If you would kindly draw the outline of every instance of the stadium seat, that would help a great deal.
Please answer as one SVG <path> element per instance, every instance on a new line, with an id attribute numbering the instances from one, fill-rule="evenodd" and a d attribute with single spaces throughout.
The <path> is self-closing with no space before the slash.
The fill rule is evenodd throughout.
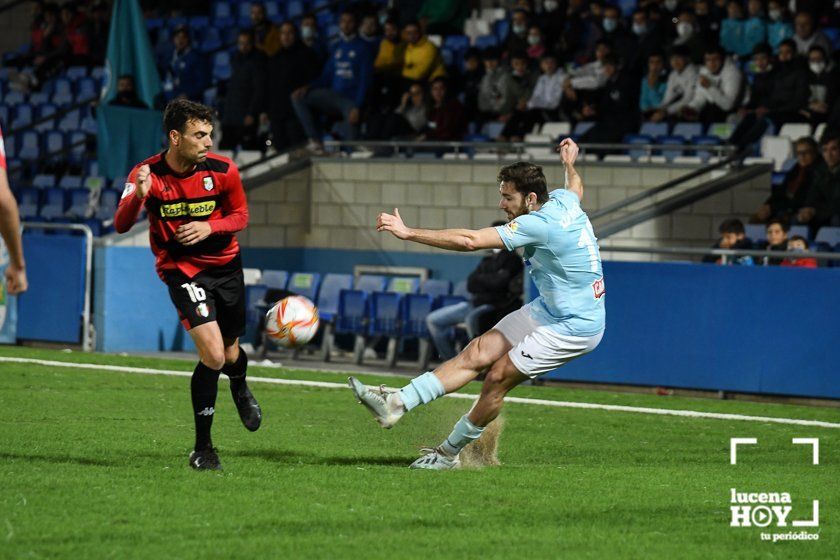
<path id="1" fill-rule="evenodd" d="M 761 242 L 766 240 L 766 226 L 763 224 L 744 224 L 745 232 L 745 236 L 751 241 L 755 244 L 761 243 Z"/>
<path id="2" fill-rule="evenodd" d="M 35 120 L 42 120 L 55 114 L 58 109 L 53 103 L 45 103 L 37 107 L 37 110 Z M 40 132 L 43 132 L 54 129 L 56 124 L 56 119 L 54 118 L 38 124 L 35 128 Z"/>
<path id="3" fill-rule="evenodd" d="M 299 0 L 291 0 L 286 3 L 286 18 L 291 19 L 297 18 L 303 15 L 305 10 L 304 3 Z"/>
<path id="4" fill-rule="evenodd" d="M 71 190 L 69 199 L 70 201 L 69 206 L 65 214 L 67 217 L 77 219 L 86 219 L 92 217 L 94 213 L 93 200 L 91 191 L 85 188 L 79 188 Z"/>
<path id="5" fill-rule="evenodd" d="M 49 131 L 43 134 L 43 147 L 46 154 L 58 154 L 52 158 L 55 160 L 63 159 L 63 155 L 61 153 L 65 147 L 65 135 L 60 131 Z"/>
<path id="6" fill-rule="evenodd" d="M 83 178 L 79 176 L 69 175 L 65 175 L 60 179 L 58 186 L 61 188 L 66 190 L 82 188 L 83 184 Z"/>
<path id="7" fill-rule="evenodd" d="M 247 268 L 243 268 L 243 272 L 244 284 L 248 286 L 256 285 L 261 283 L 262 271 L 257 268 L 249 268 L 245 267 Z"/>
<path id="8" fill-rule="evenodd" d="M 78 80 L 87 76 L 87 67 L 83 66 L 72 66 L 66 69 L 65 75 L 69 80 L 74 81 Z"/>
<path id="9" fill-rule="evenodd" d="M 288 286 L 288 290 L 302 296 L 307 298 L 313 302 L 317 301 L 321 278 L 320 273 L 302 273 L 298 272 L 292 274 L 289 280 Z"/>
<path id="10" fill-rule="evenodd" d="M 101 84 L 102 84 L 105 78 L 106 74 L 105 67 L 103 66 L 99 66 L 92 69 L 89 75 L 96 80 Z"/>
<path id="11" fill-rule="evenodd" d="M 237 12 L 236 17 L 239 27 L 244 28 L 248 28 L 251 26 L 250 13 L 250 2 L 243 2 L 238 4 L 238 8 Z"/>
<path id="12" fill-rule="evenodd" d="M 52 188 L 56 186 L 56 177 L 52 174 L 38 174 L 33 178 L 32 185 L 33 188 L 42 189 Z"/>
<path id="13" fill-rule="evenodd" d="M 26 220 L 32 220 L 38 218 L 39 203 L 40 191 L 35 189 L 22 189 L 18 203 L 18 206 L 20 218 Z"/>
<path id="14" fill-rule="evenodd" d="M 65 132 L 69 132 L 78 131 L 80 124 L 80 110 L 74 110 L 62 116 L 58 124 L 58 129 Z"/>
<path id="15" fill-rule="evenodd" d="M 32 123 L 33 119 L 33 109 L 31 105 L 27 103 L 22 103 L 15 106 L 14 112 L 14 116 L 11 123 L 11 129 L 17 129 L 26 127 Z"/>
<path id="16" fill-rule="evenodd" d="M 429 334 L 425 320 L 433 308 L 435 296 L 427 293 L 419 294 L 408 294 L 403 297 L 401 314 L 402 318 L 401 327 L 401 337 L 405 339 L 415 338 L 419 339 L 418 358 L 418 368 L 427 370 L 430 354 Z"/>
<path id="17" fill-rule="evenodd" d="M 28 102 L 29 104 L 35 107 L 42 105 L 49 102 L 50 96 L 46 91 L 41 91 L 37 92 L 29 93 Z"/>
<path id="18" fill-rule="evenodd" d="M 469 38 L 465 35 L 450 35 L 445 38 L 443 44 L 444 48 L 450 49 L 455 52 L 462 52 L 466 51 L 469 47 Z"/>
<path id="19" fill-rule="evenodd" d="M 719 138 L 724 141 L 728 140 L 734 130 L 734 126 L 730 123 L 726 122 L 719 122 L 717 123 L 712 123 L 709 127 L 707 133 L 708 135 L 715 136 Z"/>
<path id="20" fill-rule="evenodd" d="M 762 157 L 772 159 L 775 163 L 775 171 L 781 171 L 785 161 L 793 156 L 792 144 L 790 138 L 782 136 L 765 136 L 761 138 L 761 145 L 760 152 Z"/>
<path id="21" fill-rule="evenodd" d="M 562 137 L 568 136 L 571 132 L 571 123 L 567 122 L 547 122 L 542 125 L 540 132 L 541 134 L 549 136 L 555 141 Z"/>
<path id="22" fill-rule="evenodd" d="M 491 28 L 489 23 L 480 19 L 469 18 L 471 19 L 466 20 L 464 26 L 464 35 L 468 36 L 473 46 L 477 46 L 477 41 L 479 37 L 486 36 L 490 36 Z M 494 40 L 496 36 L 492 36 Z"/>
<path id="23" fill-rule="evenodd" d="M 3 104 L 9 106 L 15 106 L 25 102 L 25 98 L 24 94 L 18 91 L 9 91 L 5 96 L 3 100 Z"/>
<path id="24" fill-rule="evenodd" d="M 681 136 L 685 138 L 689 138 L 703 135 L 703 127 L 701 123 L 687 122 L 677 122 L 674 127 L 671 134 Z"/>
<path id="25" fill-rule="evenodd" d="M 691 138 L 690 143 L 695 146 L 716 146 L 721 144 L 721 140 L 717 137 L 712 135 L 707 135 L 703 136 L 695 136 Z M 701 158 L 702 161 L 706 162 L 713 156 L 713 152 L 706 150 L 695 150 L 695 155 Z"/>
<path id="26" fill-rule="evenodd" d="M 88 134 L 95 136 L 98 132 L 98 127 L 96 119 L 91 116 L 85 116 L 82 120 L 80 124 L 80 130 Z"/>
<path id="27" fill-rule="evenodd" d="M 646 145 L 653 144 L 653 138 L 647 135 L 639 134 L 628 134 L 622 139 L 623 143 L 628 144 Z M 638 160 L 651 154 L 652 152 L 646 149 L 628 150 L 628 155 L 634 160 Z"/>
<path id="28" fill-rule="evenodd" d="M 451 290 L 451 282 L 446 280 L 428 279 L 421 283 L 419 293 L 430 295 L 433 299 L 439 296 L 448 295 Z"/>
<path id="29" fill-rule="evenodd" d="M 493 30 L 495 35 L 501 44 L 507 37 L 510 31 L 511 24 L 509 20 L 505 19 L 498 19 L 493 24 Z"/>
<path id="30" fill-rule="evenodd" d="M 73 163 L 80 164 L 84 161 L 86 150 L 86 146 L 87 138 L 84 132 L 78 131 L 68 133 L 67 138 L 65 143 L 66 147 L 70 150 L 68 159 Z"/>
<path id="31" fill-rule="evenodd" d="M 497 46 L 499 42 L 497 36 L 490 34 L 476 37 L 474 42 L 474 46 L 478 49 L 483 50 L 488 48 Z"/>
<path id="32" fill-rule="evenodd" d="M 219 49 L 222 45 L 221 37 L 218 29 L 214 27 L 207 27 L 201 30 L 202 36 L 200 46 L 200 50 L 206 53 L 212 51 Z"/>
<path id="33" fill-rule="evenodd" d="M 840 50 L 840 27 L 823 27 L 821 30 L 831 44 L 833 50 L 835 51 Z M 837 10 L 837 6 L 835 2 L 834 9 Z"/>
<path id="34" fill-rule="evenodd" d="M 188 21 L 188 25 L 190 29 L 198 30 L 202 30 L 206 29 L 210 27 L 210 20 L 209 16 L 205 15 L 195 15 L 189 17 Z"/>
<path id="35" fill-rule="evenodd" d="M 483 125 L 481 133 L 485 136 L 492 140 L 500 135 L 505 125 L 504 123 L 496 121 L 488 121 Z"/>
<path id="36" fill-rule="evenodd" d="M 317 303 L 321 319 L 328 322 L 333 320 L 338 308 L 339 294 L 341 290 L 351 289 L 353 281 L 352 275 L 348 274 L 339 274 L 329 273 L 325 275 L 318 294 Z"/>
<path id="37" fill-rule="evenodd" d="M 415 277 L 393 277 L 388 281 L 387 291 L 390 292 L 404 294 L 417 292 L 420 284 L 419 278 Z"/>
<path id="38" fill-rule="evenodd" d="M 646 135 L 654 138 L 662 136 L 667 136 L 669 133 L 669 127 L 668 123 L 662 122 L 644 122 L 639 130 L 639 134 Z"/>
<path id="39" fill-rule="evenodd" d="M 3 129 L 8 130 L 10 129 L 10 123 L 11 107 L 4 105 L 0 105 L 0 125 L 2 125 Z"/>
<path id="40" fill-rule="evenodd" d="M 286 290 L 288 282 L 289 275 L 287 271 L 277 270 L 264 270 L 262 276 L 261 282 L 269 289 L 280 290 Z"/>
<path id="41" fill-rule="evenodd" d="M 98 220 L 112 220 L 120 198 L 120 192 L 112 189 L 105 189 L 100 194 L 98 205 L 94 215 Z"/>
<path id="42" fill-rule="evenodd" d="M 787 136 L 792 142 L 802 137 L 810 137 L 812 132 L 810 124 L 804 123 L 784 123 L 777 134 L 780 136 Z"/>
<path id="43" fill-rule="evenodd" d="M 71 82 L 66 78 L 57 78 L 54 83 L 54 92 L 51 99 L 53 103 L 60 106 L 73 104 L 74 100 L 73 90 Z"/>
<path id="44" fill-rule="evenodd" d="M 16 155 L 19 159 L 26 161 L 34 161 L 40 157 L 40 139 L 38 133 L 32 130 L 23 131 L 19 136 L 19 148 Z"/>
<path id="45" fill-rule="evenodd" d="M 387 277 L 379 275 L 366 275 L 362 274 L 356 279 L 354 288 L 357 290 L 361 290 L 369 293 L 383 291 L 386 289 L 387 281 L 388 281 Z"/>
<path id="46" fill-rule="evenodd" d="M 76 102 L 85 102 L 96 99 L 98 98 L 100 93 L 97 81 L 92 78 L 87 77 L 80 79 L 77 83 L 77 91 Z"/>
<path id="47" fill-rule="evenodd" d="M 806 239 L 810 239 L 810 236 L 808 227 L 803 225 L 791 225 L 788 233 L 789 237 L 796 236 L 800 236 Z"/>
<path id="48" fill-rule="evenodd" d="M 381 336 L 394 337 L 399 335 L 400 305 L 402 295 L 398 293 L 388 292 L 373 292 L 370 298 L 370 319 L 367 333 L 372 336 Z"/>
<path id="49" fill-rule="evenodd" d="M 575 126 L 572 133 L 573 137 L 578 137 L 584 134 L 593 127 L 597 123 L 590 121 L 579 121 Z"/>
<path id="50" fill-rule="evenodd" d="M 656 138 L 658 144 L 669 145 L 676 145 L 680 146 L 684 145 L 686 140 L 685 137 L 676 135 L 664 135 Z M 669 161 L 683 154 L 683 147 L 676 147 L 669 148 L 663 148 L 658 151 L 667 158 L 665 159 Z"/>
<path id="51" fill-rule="evenodd" d="M 823 226 L 817 233 L 815 240 L 816 242 L 825 243 L 831 246 L 834 246 L 840 243 L 840 227 Z"/>
<path id="52" fill-rule="evenodd" d="M 354 361 L 358 364 L 362 362 L 364 350 L 365 334 L 368 322 L 368 296 L 366 292 L 361 290 L 341 290 L 338 299 L 338 308 L 335 320 L 334 331 L 338 334 L 355 334 L 354 350 Z M 329 355 L 324 357 L 328 361 Z"/>
<path id="53" fill-rule="evenodd" d="M 39 214 L 42 219 L 51 220 L 64 217 L 65 211 L 66 195 L 65 191 L 59 188 L 53 188 L 44 190 L 44 203 Z"/>
<path id="54" fill-rule="evenodd" d="M 554 149 L 554 138 L 546 134 L 527 134 L 524 138 L 525 143 L 538 144 L 552 144 L 552 146 L 529 146 L 525 148 L 525 153 L 535 158 L 552 158 L 556 156 Z"/>
<path id="55" fill-rule="evenodd" d="M 230 4 L 225 1 L 218 1 L 213 3 L 211 10 L 211 14 L 214 26 L 218 28 L 223 27 L 230 27 L 234 25 L 234 20 Z"/>
<path id="56" fill-rule="evenodd" d="M 227 81 L 231 76 L 232 71 L 230 57 L 230 53 L 226 51 L 219 51 L 214 55 L 213 74 L 214 81 Z"/>
<path id="57" fill-rule="evenodd" d="M 634 161 L 634 158 L 629 155 L 613 154 L 609 154 L 604 156 L 603 161 L 606 163 L 630 163 Z"/>

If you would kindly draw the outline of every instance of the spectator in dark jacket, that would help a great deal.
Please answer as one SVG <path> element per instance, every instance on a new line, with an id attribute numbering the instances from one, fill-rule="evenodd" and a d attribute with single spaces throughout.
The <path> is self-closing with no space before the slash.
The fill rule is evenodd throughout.
<path id="1" fill-rule="evenodd" d="M 779 219 L 771 219 L 766 226 L 766 245 L 765 250 L 770 251 L 778 251 L 782 252 L 787 251 L 789 226 L 787 222 Z M 765 265 L 777 266 L 782 263 L 783 258 L 776 258 L 764 257 L 763 261 Z"/>
<path id="2" fill-rule="evenodd" d="M 166 77 L 163 84 L 164 96 L 166 102 L 178 97 L 184 97 L 193 101 L 203 102 L 203 93 L 209 82 L 208 78 L 209 74 L 204 58 L 192 48 L 189 30 L 185 27 L 179 27 L 173 36 L 174 49 L 166 70 Z"/>
<path id="3" fill-rule="evenodd" d="M 109 105 L 118 106 L 148 109 L 148 105 L 139 98 L 136 88 L 134 76 L 130 74 L 119 75 L 117 86 L 117 94 L 109 103 Z"/>
<path id="4" fill-rule="evenodd" d="M 794 48 L 792 42 L 786 41 L 780 46 L 779 60 L 774 65 L 770 46 L 766 43 L 757 46 L 753 53 L 754 77 L 747 100 L 739 110 L 739 115 L 742 119 L 731 136 L 730 143 L 743 147 L 758 141 L 771 123 L 778 127 L 787 122 L 800 122 L 806 119 L 799 112 L 807 103 L 808 91 L 804 67 L 794 56 Z"/>
<path id="5" fill-rule="evenodd" d="M 340 134 L 344 139 L 353 140 L 357 137 L 360 112 L 372 78 L 372 61 L 369 55 L 369 46 L 355 35 L 355 17 L 352 12 L 346 11 L 341 14 L 339 22 L 340 36 L 332 45 L 331 53 L 321 75 L 311 87 L 307 87 L 293 93 L 292 104 L 309 140 L 309 149 L 318 153 L 322 150 L 321 135 L 314 112 L 343 116 Z"/>
<path id="6" fill-rule="evenodd" d="M 297 31 L 293 23 L 288 21 L 280 24 L 280 47 L 276 54 L 268 59 L 267 67 L 268 91 L 267 114 L 261 116 L 261 120 L 269 119 L 273 138 L 272 143 L 275 148 L 281 151 L 305 140 L 305 135 L 292 106 L 291 98 L 294 92 L 303 90 L 321 72 L 317 53 L 298 40 Z"/>
<path id="7" fill-rule="evenodd" d="M 582 135 L 581 142 L 592 143 L 607 143 L 620 142 L 625 135 L 637 129 L 639 120 L 638 99 L 638 83 L 630 78 L 627 73 L 622 71 L 617 56 L 610 54 L 603 59 L 604 71 L 607 77 L 607 82 L 600 90 L 594 104 L 584 104 L 581 115 L 584 120 L 596 120 L 597 124 Z"/>
<path id="8" fill-rule="evenodd" d="M 810 93 L 806 107 L 801 111 L 802 115 L 807 118 L 810 123 L 815 125 L 824 122 L 828 119 L 831 104 L 838 96 L 840 78 L 833 64 L 821 46 L 812 46 L 808 53 L 808 59 L 807 86 Z"/>
<path id="9" fill-rule="evenodd" d="M 458 141 L 462 140 L 467 128 L 467 122 L 464 108 L 456 98 L 448 96 L 447 80 L 441 77 L 434 80 L 430 88 L 431 106 L 429 114 L 428 127 L 422 138 L 431 141 Z"/>
<path id="10" fill-rule="evenodd" d="M 476 48 L 469 48 L 465 54 L 464 59 L 464 67 L 459 80 L 461 91 L 464 96 L 464 104 L 466 112 L 466 117 L 468 121 L 479 121 L 479 94 L 481 82 L 484 74 L 484 66 L 481 59 L 481 54 Z"/>
<path id="11" fill-rule="evenodd" d="M 237 36 L 237 50 L 231 58 L 232 71 L 231 76 L 226 85 L 221 114 L 222 136 L 220 149 L 233 150 L 240 145 L 245 149 L 253 150 L 260 148 L 257 136 L 258 117 L 264 110 L 264 103 L 266 59 L 264 53 L 255 49 L 253 32 L 244 29 Z"/>
<path id="12" fill-rule="evenodd" d="M 794 143 L 794 152 L 797 162 L 786 174 L 782 184 L 772 187 L 771 195 L 757 211 L 753 217 L 754 221 L 765 223 L 769 219 L 774 218 L 783 220 L 789 223 L 793 221 L 798 212 L 805 204 L 817 170 L 825 166 L 821 159 L 816 141 L 810 137 L 802 137 Z"/>
<path id="13" fill-rule="evenodd" d="M 451 328 L 459 323 L 466 322 L 469 339 L 482 334 L 481 325 L 486 322 L 481 319 L 482 315 L 492 313 L 497 310 L 504 310 L 521 304 L 521 283 L 517 288 L 516 280 L 520 278 L 524 267 L 522 260 L 515 252 L 498 249 L 483 258 L 477 267 L 468 277 L 467 288 L 471 295 L 471 301 L 440 308 L 427 316 L 426 322 L 433 342 L 442 360 L 450 359 L 456 355 L 453 341 L 450 337 Z M 493 225 L 504 225 L 505 222 L 498 222 Z"/>
<path id="14" fill-rule="evenodd" d="M 616 53 L 624 59 L 624 65 L 627 70 L 631 70 L 630 65 L 635 62 L 634 55 L 638 49 L 638 42 L 632 33 L 628 32 L 625 28 L 621 17 L 621 13 L 617 6 L 613 5 L 608 5 L 603 9 L 604 15 L 602 22 L 602 29 L 601 40 L 606 41 L 611 47 L 611 52 Z"/>
<path id="15" fill-rule="evenodd" d="M 720 225 L 719 230 L 721 236 L 717 243 L 711 248 L 715 249 L 749 250 L 753 248 L 751 240 L 746 237 L 743 223 L 738 219 L 727 219 Z M 730 257 L 725 260 L 721 257 L 713 255 L 709 255 L 703 258 L 703 263 L 747 265 L 753 265 L 755 260 L 750 256 L 746 256 Z"/>
<path id="16" fill-rule="evenodd" d="M 527 11 L 523 9 L 515 9 L 511 17 L 511 21 L 510 30 L 506 38 L 503 46 L 505 53 L 517 52 L 522 51 L 527 51 L 528 46 L 527 38 L 529 23 L 529 15 Z"/>
<path id="17" fill-rule="evenodd" d="M 816 233 L 822 226 L 840 226 L 840 136 L 835 132 L 830 132 L 825 134 L 821 140 L 821 148 L 826 167 L 820 168 L 816 174 L 804 207 L 799 210 L 797 218 L 800 223 L 809 225 L 812 235 Z"/>

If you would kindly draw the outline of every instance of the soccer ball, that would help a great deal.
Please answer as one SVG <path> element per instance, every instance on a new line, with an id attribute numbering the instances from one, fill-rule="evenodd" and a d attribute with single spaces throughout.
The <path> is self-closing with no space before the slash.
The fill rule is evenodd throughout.
<path id="1" fill-rule="evenodd" d="M 304 345 L 314 337 L 319 327 L 319 317 L 317 309 L 310 300 L 302 296 L 289 296 L 277 302 L 266 314 L 265 332 L 268 337 L 284 347 L 292 347 Z"/>

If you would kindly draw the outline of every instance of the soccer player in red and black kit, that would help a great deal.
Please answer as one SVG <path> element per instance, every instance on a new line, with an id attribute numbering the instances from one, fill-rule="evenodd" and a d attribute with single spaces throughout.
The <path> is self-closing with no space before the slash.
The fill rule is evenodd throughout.
<path id="1" fill-rule="evenodd" d="M 200 359 L 191 379 L 191 391 L 196 433 L 195 447 L 189 458 L 189 466 L 198 469 L 221 470 L 221 464 L 210 437 L 220 372 L 229 376 L 232 395 L 243 424 L 250 431 L 258 430 L 261 422 L 261 411 L 246 383 L 247 356 L 237 342 L 245 329 L 245 292 L 239 245 L 234 234 L 247 226 L 248 208 L 238 169 L 230 159 L 210 153 L 213 111 L 206 106 L 181 98 L 168 103 L 164 113 L 164 125 L 168 134 L 169 148 L 135 166 L 129 176 L 115 216 L 115 229 L 121 233 L 129 231 L 143 206 L 147 209 L 150 225 L 150 240 L 158 274 L 168 286 L 170 295 L 184 327 L 194 340 Z"/>

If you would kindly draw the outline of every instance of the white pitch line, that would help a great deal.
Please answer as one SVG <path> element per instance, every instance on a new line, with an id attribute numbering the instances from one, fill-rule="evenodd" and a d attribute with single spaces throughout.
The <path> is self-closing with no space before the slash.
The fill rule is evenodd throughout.
<path id="1" fill-rule="evenodd" d="M 776 417 L 768 417 L 674 409 L 664 409 L 579 402 L 559 401 L 506 396 L 505 401 L 511 403 L 566 408 L 590 409 L 623 412 L 727 420 L 760 422 L 840 429 L 840 424 L 822 421 Z M 99 370 L 156 375 L 191 377 L 192 372 L 123 366 L 68 362 L 12 357 L 0 357 L 0 363 L 22 363 L 79 369 Z M 257 377 L 249 376 L 248 380 L 253 382 L 334 389 L 346 389 L 347 385 L 343 383 L 288 379 Z M 477 394 L 451 393 L 446 397 L 472 400 L 476 399 Z"/>

